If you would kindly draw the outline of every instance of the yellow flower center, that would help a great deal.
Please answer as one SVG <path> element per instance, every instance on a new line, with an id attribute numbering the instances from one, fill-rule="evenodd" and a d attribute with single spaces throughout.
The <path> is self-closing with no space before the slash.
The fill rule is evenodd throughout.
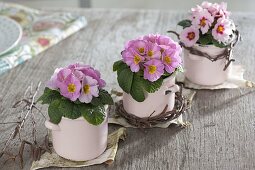
<path id="1" fill-rule="evenodd" d="M 193 40 L 195 37 L 195 33 L 193 32 L 189 32 L 187 36 L 187 37 L 189 40 Z"/>
<path id="2" fill-rule="evenodd" d="M 154 53 L 152 52 L 154 51 L 150 50 L 148 52 L 148 56 L 151 57 L 152 57 Z"/>
<path id="3" fill-rule="evenodd" d="M 150 65 L 149 68 L 149 72 L 150 74 L 154 74 L 156 72 L 157 68 L 155 65 Z"/>
<path id="4" fill-rule="evenodd" d="M 217 28 L 217 33 L 223 34 L 224 30 L 224 26 L 223 25 L 219 25 Z"/>
<path id="5" fill-rule="evenodd" d="M 141 60 L 141 58 L 137 55 L 135 55 L 134 58 L 134 63 L 137 65 Z"/>
<path id="6" fill-rule="evenodd" d="M 204 16 L 200 21 L 200 26 L 205 27 L 206 25 L 206 18 Z"/>
<path id="7" fill-rule="evenodd" d="M 171 60 L 170 56 L 165 56 L 164 61 L 168 64 L 170 64 L 172 60 Z"/>
<path id="8" fill-rule="evenodd" d="M 84 84 L 83 90 L 85 94 L 88 94 L 90 91 L 90 87 L 87 83 L 85 86 Z"/>
<path id="9" fill-rule="evenodd" d="M 73 93 L 76 91 L 76 87 L 75 84 L 71 83 L 69 84 L 68 85 L 68 92 Z"/>
<path id="10" fill-rule="evenodd" d="M 144 53 L 145 49 L 143 48 L 138 48 L 139 53 Z"/>

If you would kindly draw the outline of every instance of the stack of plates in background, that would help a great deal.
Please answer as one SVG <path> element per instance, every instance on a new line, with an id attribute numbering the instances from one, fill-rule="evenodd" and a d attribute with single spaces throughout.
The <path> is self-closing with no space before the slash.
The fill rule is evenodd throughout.
<path id="1" fill-rule="evenodd" d="M 19 42 L 22 36 L 22 29 L 20 25 L 15 21 L 7 17 L 1 16 L 0 17 L 0 56 L 6 53 L 15 47 Z"/>

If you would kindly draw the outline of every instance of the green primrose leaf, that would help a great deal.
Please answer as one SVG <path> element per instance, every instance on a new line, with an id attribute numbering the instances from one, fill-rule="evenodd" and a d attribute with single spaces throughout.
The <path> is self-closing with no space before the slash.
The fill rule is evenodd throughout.
<path id="1" fill-rule="evenodd" d="M 44 92 L 42 96 L 40 96 L 38 100 L 37 101 L 37 102 L 42 101 L 42 104 L 49 104 L 53 101 L 62 97 L 58 91 L 56 90 L 52 90 L 47 87 L 44 89 Z"/>
<path id="2" fill-rule="evenodd" d="M 106 90 L 102 89 L 100 89 L 99 92 L 99 96 L 97 97 L 93 97 L 92 102 L 91 100 L 91 104 L 95 106 L 104 105 L 112 105 L 114 104 L 113 100 L 111 96 Z"/>
<path id="3" fill-rule="evenodd" d="M 91 104 L 95 106 L 104 105 L 101 101 L 100 97 L 93 97 L 91 103 Z"/>
<path id="4" fill-rule="evenodd" d="M 73 102 L 76 104 L 81 104 L 83 103 L 78 100 L 77 100 Z"/>
<path id="5" fill-rule="evenodd" d="M 184 27 L 183 28 L 183 29 L 187 27 L 190 27 L 192 25 L 191 21 L 186 19 L 187 20 L 184 20 L 180 21 L 177 25 Z"/>
<path id="6" fill-rule="evenodd" d="M 209 34 L 205 34 L 201 36 L 200 37 L 198 41 L 203 45 L 207 45 L 211 43 L 212 43 L 212 38 Z"/>
<path id="7" fill-rule="evenodd" d="M 135 100 L 139 102 L 143 102 L 145 99 L 144 91 L 143 86 L 142 78 L 137 74 L 134 74 L 134 76 L 132 86 L 130 93 L 130 94 Z"/>
<path id="8" fill-rule="evenodd" d="M 99 95 L 99 99 L 100 98 L 102 103 L 105 105 L 105 104 L 109 105 L 113 105 L 114 104 L 113 100 L 111 96 L 106 90 L 102 89 L 100 89 Z"/>
<path id="9" fill-rule="evenodd" d="M 85 119 L 91 124 L 94 125 L 98 125 L 102 123 L 104 121 L 105 117 L 105 111 L 104 106 L 100 106 L 86 105 L 78 105 L 78 110 L 79 108 L 80 112 Z"/>
<path id="10" fill-rule="evenodd" d="M 151 82 L 148 80 L 142 79 L 142 84 L 144 88 L 147 92 L 152 93 L 156 92 L 161 86 L 163 82 L 163 78 L 159 78 L 157 81 Z"/>
<path id="11" fill-rule="evenodd" d="M 48 108 L 48 112 L 50 119 L 51 122 L 55 124 L 57 124 L 61 121 L 62 117 L 63 116 L 61 111 L 59 110 L 59 106 L 61 102 L 61 100 L 55 100 L 51 102 Z"/>
<path id="12" fill-rule="evenodd" d="M 63 116 L 68 118 L 71 119 L 76 119 L 80 117 L 81 115 L 81 114 L 78 109 L 75 108 L 77 107 L 75 103 L 67 99 L 62 99 L 59 106 L 59 110 L 62 112 Z"/>
<path id="13" fill-rule="evenodd" d="M 221 43 L 214 39 L 212 41 L 213 45 L 215 45 L 217 47 L 221 48 L 225 48 L 227 46 L 225 44 Z"/>
<path id="14" fill-rule="evenodd" d="M 123 66 L 124 62 L 121 60 L 114 62 L 113 67 L 113 71 L 117 71 L 122 64 Z"/>
<path id="15" fill-rule="evenodd" d="M 119 76 L 119 75 L 124 69 L 128 69 L 130 67 L 125 63 L 123 62 L 119 64 L 117 71 L 117 75 Z"/>
<path id="16" fill-rule="evenodd" d="M 123 91 L 127 92 L 125 93 L 130 93 L 132 85 L 134 73 L 128 68 L 126 68 L 122 70 L 119 74 L 117 78 L 119 84 Z"/>

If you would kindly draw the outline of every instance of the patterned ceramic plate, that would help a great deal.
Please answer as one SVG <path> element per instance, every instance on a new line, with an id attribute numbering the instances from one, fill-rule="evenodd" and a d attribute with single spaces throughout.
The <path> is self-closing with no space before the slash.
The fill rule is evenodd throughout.
<path id="1" fill-rule="evenodd" d="M 1 55 L 7 52 L 11 49 L 13 48 L 17 45 L 20 40 L 22 36 L 22 29 L 20 25 L 13 20 L 9 18 L 2 16 L 0 16 L 0 55 Z"/>

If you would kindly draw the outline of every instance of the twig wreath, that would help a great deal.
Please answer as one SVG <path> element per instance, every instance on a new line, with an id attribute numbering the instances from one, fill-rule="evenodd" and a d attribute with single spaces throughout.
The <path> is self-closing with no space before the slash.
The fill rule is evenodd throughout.
<path id="1" fill-rule="evenodd" d="M 182 85 L 180 91 L 181 92 L 176 92 L 175 95 L 175 104 L 174 109 L 170 111 L 166 111 L 168 107 L 168 105 L 166 105 L 162 112 L 158 115 L 157 116 L 153 116 L 153 114 L 155 111 L 154 112 L 150 114 L 150 116 L 145 118 L 141 118 L 136 116 L 131 113 L 127 113 L 124 108 L 123 106 L 123 102 L 122 100 L 116 103 L 115 104 L 116 110 L 116 114 L 123 117 L 127 120 L 127 122 L 136 127 L 141 128 L 150 128 L 154 125 L 162 123 L 168 122 L 177 118 L 182 114 L 190 107 L 190 103 L 182 94 Z"/>

